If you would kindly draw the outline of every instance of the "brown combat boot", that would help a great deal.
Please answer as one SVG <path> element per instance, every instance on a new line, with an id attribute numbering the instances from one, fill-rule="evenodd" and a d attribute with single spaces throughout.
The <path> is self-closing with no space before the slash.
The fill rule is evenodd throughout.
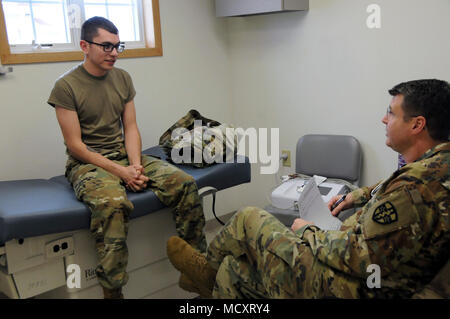
<path id="1" fill-rule="evenodd" d="M 192 292 L 197 294 L 202 298 L 207 299 L 211 299 L 212 297 L 211 293 L 212 292 L 207 289 L 197 287 L 192 280 L 188 278 L 186 274 L 182 273 L 181 274 L 179 280 L 179 287 L 187 291 Z"/>
<path id="2" fill-rule="evenodd" d="M 122 289 L 121 288 L 115 289 L 108 289 L 104 287 L 103 287 L 104 299 L 124 299 L 124 297 L 122 293 Z"/>
<path id="3" fill-rule="evenodd" d="M 211 296 L 215 281 L 217 271 L 210 266 L 204 256 L 185 241 L 179 237 L 173 236 L 169 238 L 167 245 L 167 254 L 173 266 L 188 278 L 196 287 L 202 294 Z"/>

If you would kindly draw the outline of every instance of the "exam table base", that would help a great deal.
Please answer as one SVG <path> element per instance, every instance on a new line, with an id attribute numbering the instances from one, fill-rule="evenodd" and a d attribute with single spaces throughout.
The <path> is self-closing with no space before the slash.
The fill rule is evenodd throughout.
<path id="1" fill-rule="evenodd" d="M 44 298 L 79 299 L 103 298 L 103 293 L 95 275 L 95 269 L 97 262 L 93 237 L 87 229 L 75 231 L 28 238 L 20 241 L 15 239 L 6 243 L 4 249 L 7 262 L 7 267 L 0 266 L 0 291 L 10 298 Z M 183 291 L 178 286 L 179 272 L 173 268 L 166 255 L 166 242 L 169 237 L 176 234 L 172 214 L 167 208 L 130 221 L 128 238 L 129 260 L 127 270 L 129 274 L 129 280 L 123 291 L 125 298 L 192 298 L 197 295 Z M 79 287 L 69 288 L 68 283 L 76 286 L 75 271 L 69 269 L 69 265 L 79 265 Z M 48 250 L 58 244 L 67 243 L 65 252 L 61 250 L 55 253 Z"/>

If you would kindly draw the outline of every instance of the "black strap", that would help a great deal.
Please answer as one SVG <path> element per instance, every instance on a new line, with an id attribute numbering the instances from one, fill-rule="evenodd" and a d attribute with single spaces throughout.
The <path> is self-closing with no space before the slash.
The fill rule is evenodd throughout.
<path id="1" fill-rule="evenodd" d="M 225 225 L 225 223 L 220 220 L 217 216 L 215 210 L 215 204 L 216 194 L 214 193 L 212 194 L 213 198 L 213 202 L 212 207 L 213 213 L 216 219 L 221 225 Z"/>

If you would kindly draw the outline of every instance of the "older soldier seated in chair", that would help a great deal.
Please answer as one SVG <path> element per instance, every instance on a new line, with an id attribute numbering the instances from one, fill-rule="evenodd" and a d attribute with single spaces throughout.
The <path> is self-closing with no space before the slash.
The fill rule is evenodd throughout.
<path id="1" fill-rule="evenodd" d="M 168 255 L 173 265 L 181 272 L 180 285 L 184 289 L 197 292 L 203 297 L 230 298 L 386 298 L 394 297 L 409 298 L 426 287 L 449 259 L 449 232 L 450 182 L 449 178 L 450 144 L 448 140 L 450 129 L 450 86 L 447 82 L 438 80 L 418 80 L 399 84 L 388 91 L 393 97 L 386 113 L 382 120 L 386 127 L 386 145 L 403 155 L 407 164 L 383 181 L 371 187 L 363 187 L 348 194 L 343 202 L 332 210 L 331 214 L 336 215 L 344 209 L 362 206 L 362 209 L 346 220 L 339 231 L 323 231 L 309 221 L 296 219 L 289 230 L 269 213 L 258 208 L 248 207 L 241 210 L 231 219 L 209 245 L 206 257 L 200 254 L 178 236 L 170 238 L 167 245 Z M 379 267 L 381 280 L 379 288 L 369 287 L 366 280 L 370 274 L 366 271 L 372 264 Z M 329 209 L 341 196 L 336 196 L 328 203 Z"/>

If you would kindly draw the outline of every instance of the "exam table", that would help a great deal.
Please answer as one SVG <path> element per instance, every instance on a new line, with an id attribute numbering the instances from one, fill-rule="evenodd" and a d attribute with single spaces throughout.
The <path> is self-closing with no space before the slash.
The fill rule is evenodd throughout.
<path id="1" fill-rule="evenodd" d="M 97 263 L 94 240 L 89 231 L 90 211 L 84 204 L 76 199 L 72 187 L 63 175 L 47 179 L 0 181 L 0 292 L 11 298 L 103 298 L 103 292 L 96 278 L 95 270 Z M 127 243 L 129 251 L 129 260 L 127 270 L 129 274 L 129 280 L 123 291 L 126 298 L 186 298 L 188 294 L 179 288 L 177 283 L 179 274 L 171 265 L 166 255 L 166 240 L 176 232 L 171 210 L 163 205 L 152 191 L 147 190 L 139 193 L 127 193 L 135 208 L 131 215 Z M 183 165 L 177 166 L 195 178 L 201 196 L 242 184 L 250 182 L 250 164 L 246 157 L 232 163 L 219 163 L 202 169 Z M 166 160 L 167 157 L 158 145 L 142 152 Z"/>

